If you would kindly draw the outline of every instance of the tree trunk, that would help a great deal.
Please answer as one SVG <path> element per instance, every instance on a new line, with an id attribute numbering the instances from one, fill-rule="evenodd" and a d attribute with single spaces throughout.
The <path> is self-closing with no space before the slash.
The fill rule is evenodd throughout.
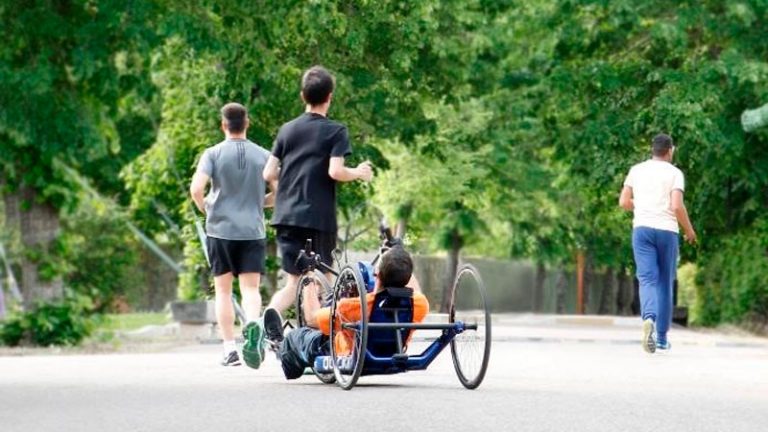
<path id="1" fill-rule="evenodd" d="M 401 204 L 398 208 L 396 213 L 397 213 L 398 222 L 396 227 L 395 236 L 400 238 L 404 238 L 406 234 L 407 230 L 407 224 L 410 217 L 413 212 L 413 204 L 410 202 L 406 202 L 405 204 Z"/>
<path id="2" fill-rule="evenodd" d="M 538 262 L 536 268 L 535 284 L 534 288 L 533 299 L 533 308 L 532 308 L 534 312 L 542 312 L 544 308 L 544 293 L 546 277 L 546 267 L 543 262 Z"/>
<path id="3" fill-rule="evenodd" d="M 59 233 L 60 223 L 57 210 L 49 204 L 41 204 L 35 201 L 35 193 L 30 187 L 23 187 L 14 193 L 4 195 L 6 219 L 6 225 L 10 231 L 19 233 L 19 238 L 23 248 L 40 248 L 47 249 Z M 37 263 L 32 261 L 25 257 L 21 257 L 21 288 L 25 308 L 31 308 L 36 301 L 44 301 L 56 299 L 63 296 L 63 284 L 61 278 L 57 277 L 52 280 L 40 280 Z"/>
<path id="4" fill-rule="evenodd" d="M 443 290 L 440 312 L 447 313 L 450 307 L 453 285 L 457 273 L 459 262 L 459 256 L 462 245 L 462 240 L 458 230 L 454 229 L 450 234 L 451 247 L 450 248 L 446 265 L 446 278 Z"/>
<path id="5" fill-rule="evenodd" d="M 584 307 L 583 312 L 584 314 L 595 313 L 590 306 L 590 301 L 592 293 L 594 280 L 595 279 L 594 270 L 593 258 L 591 253 L 587 252 L 585 257 L 584 276 L 584 283 L 583 301 Z"/>
<path id="6" fill-rule="evenodd" d="M 401 239 L 405 237 L 405 235 L 407 228 L 407 219 L 400 218 L 398 221 L 395 233 L 395 236 L 401 238 Z"/>

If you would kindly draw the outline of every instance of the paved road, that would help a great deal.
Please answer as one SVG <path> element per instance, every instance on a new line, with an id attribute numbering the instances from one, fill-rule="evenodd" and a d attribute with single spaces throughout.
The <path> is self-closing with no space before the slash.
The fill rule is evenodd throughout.
<path id="1" fill-rule="evenodd" d="M 571 321 L 560 319 L 534 320 L 529 317 L 497 321 L 491 364 L 485 383 L 476 391 L 463 390 L 454 373 L 448 351 L 427 371 L 387 377 L 362 377 L 357 388 L 348 392 L 324 385 L 311 376 L 287 383 L 273 357 L 257 372 L 246 367 L 224 368 L 216 364 L 219 346 L 190 345 L 162 353 L 87 355 L 0 357 L 0 432 L 85 431 L 313 431 L 580 431 L 763 431 L 768 427 L 768 341 L 676 330 L 672 335 L 673 351 L 667 355 L 647 356 L 634 341 L 637 332 L 634 322 Z"/>

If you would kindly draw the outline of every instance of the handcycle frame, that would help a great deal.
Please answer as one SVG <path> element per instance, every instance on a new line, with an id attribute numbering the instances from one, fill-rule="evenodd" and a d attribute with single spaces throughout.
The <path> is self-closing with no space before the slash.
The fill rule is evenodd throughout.
<path id="1" fill-rule="evenodd" d="M 331 355 L 316 357 L 312 370 L 324 383 L 332 383 L 334 375 L 339 386 L 346 390 L 352 389 L 359 376 L 395 374 L 413 370 L 425 370 L 447 346 L 451 345 L 454 366 L 463 386 L 469 389 L 476 389 L 483 380 L 487 366 L 490 353 L 490 314 L 483 284 L 476 269 L 470 265 L 465 265 L 457 274 L 452 293 L 449 317 L 450 322 L 445 324 L 431 323 L 408 323 L 398 322 L 398 313 L 403 309 L 391 308 L 384 309 L 392 312 L 393 322 L 368 322 L 365 312 L 361 321 L 340 324 L 341 331 L 350 330 L 358 333 L 365 344 L 348 355 L 337 357 L 333 349 L 335 331 L 331 333 Z M 481 369 L 473 379 L 467 378 L 457 358 L 457 351 L 454 341 L 456 336 L 468 330 L 478 331 L 479 327 L 477 323 L 471 324 L 458 320 L 454 321 L 455 315 L 455 297 L 460 275 L 465 271 L 469 271 L 480 283 L 479 291 L 483 302 L 487 341 L 485 346 Z M 406 354 L 401 330 L 440 330 L 442 334 L 420 353 L 415 355 Z M 397 350 L 392 356 L 375 356 L 367 345 L 368 331 L 372 330 L 392 330 L 395 334 Z M 337 271 L 323 262 L 318 254 L 307 255 L 306 250 L 311 250 L 311 241 L 307 240 L 307 249 L 301 251 L 297 263 L 303 259 L 308 265 L 304 275 L 314 273 L 320 269 L 337 277 L 350 267 Z M 395 244 L 390 230 L 383 221 L 379 226 L 383 243 L 371 264 L 375 264 L 384 252 Z M 339 281 L 338 278 L 332 290 L 333 300 L 331 329 L 335 326 L 335 306 Z M 366 290 L 359 287 L 360 277 L 355 277 L 358 284 L 358 295 L 364 300 Z M 342 383 L 340 376 L 344 372 L 352 375 L 347 382 Z M 351 266 L 353 273 L 359 274 L 359 266 Z M 304 289 L 299 285 L 298 290 Z M 359 351 L 364 351 L 362 356 Z"/>
<path id="2" fill-rule="evenodd" d="M 369 329 L 389 329 L 396 332 L 396 336 L 398 343 L 398 352 L 391 356 L 383 357 L 375 356 L 366 348 L 362 375 L 378 375 L 399 373 L 414 370 L 425 370 L 450 343 L 459 334 L 467 330 L 478 330 L 477 324 L 468 324 L 458 321 L 451 324 L 397 323 L 350 323 L 342 324 L 342 328 L 361 331 L 361 324 Z M 424 351 L 416 355 L 409 355 L 405 353 L 399 330 L 442 330 L 441 336 L 430 344 Z"/>

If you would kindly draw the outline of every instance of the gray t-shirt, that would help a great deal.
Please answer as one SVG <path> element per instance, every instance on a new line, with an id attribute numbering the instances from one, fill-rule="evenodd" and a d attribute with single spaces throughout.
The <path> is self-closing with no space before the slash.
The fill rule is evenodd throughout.
<path id="1" fill-rule="evenodd" d="M 198 163 L 197 171 L 208 175 L 211 179 L 211 187 L 205 201 L 207 236 L 231 240 L 254 240 L 266 238 L 264 223 L 264 203 L 266 184 L 263 178 L 263 170 L 270 153 L 261 147 L 246 139 L 228 139 L 205 150 Z"/>

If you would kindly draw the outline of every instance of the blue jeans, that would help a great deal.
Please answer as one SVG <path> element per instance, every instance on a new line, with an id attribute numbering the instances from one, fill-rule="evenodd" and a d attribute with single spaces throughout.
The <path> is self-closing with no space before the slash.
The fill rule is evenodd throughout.
<path id="1" fill-rule="evenodd" d="M 286 379 L 296 379 L 303 375 L 305 368 L 313 366 L 316 357 L 328 354 L 330 348 L 328 343 L 329 338 L 325 336 L 319 331 L 305 327 L 299 327 L 288 333 L 285 338 L 279 350 L 278 355 L 281 361 L 281 365 Z"/>
<path id="2" fill-rule="evenodd" d="M 657 332 L 657 340 L 666 342 L 666 335 L 671 323 L 673 304 L 673 284 L 675 278 L 679 244 L 678 234 L 674 232 L 645 227 L 637 227 L 633 229 L 632 241 L 637 277 L 639 281 L 639 290 L 641 306 L 641 314 L 643 319 L 651 319 L 655 321 Z"/>

